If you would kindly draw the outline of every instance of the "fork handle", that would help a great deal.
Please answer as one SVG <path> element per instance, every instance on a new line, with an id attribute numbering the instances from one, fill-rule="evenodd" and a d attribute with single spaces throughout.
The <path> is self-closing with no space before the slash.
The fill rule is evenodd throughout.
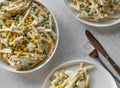
<path id="1" fill-rule="evenodd" d="M 106 56 L 106 58 L 110 63 L 116 72 L 120 75 L 120 67 L 110 58 L 112 57 Z"/>
<path id="2" fill-rule="evenodd" d="M 100 62 L 105 69 L 111 74 L 116 81 L 116 82 L 119 86 L 120 88 L 120 80 L 112 73 L 102 61 L 98 56 L 99 63 Z"/>

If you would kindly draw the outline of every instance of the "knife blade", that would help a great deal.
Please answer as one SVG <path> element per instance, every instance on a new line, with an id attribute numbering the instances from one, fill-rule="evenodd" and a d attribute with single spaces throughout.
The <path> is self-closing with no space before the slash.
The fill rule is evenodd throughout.
<path id="1" fill-rule="evenodd" d="M 116 72 L 120 75 L 120 68 L 111 58 L 108 54 L 103 47 L 93 35 L 87 30 L 86 29 L 85 33 L 89 41 L 92 43 L 96 50 L 98 50 L 107 60 L 112 66 Z"/>

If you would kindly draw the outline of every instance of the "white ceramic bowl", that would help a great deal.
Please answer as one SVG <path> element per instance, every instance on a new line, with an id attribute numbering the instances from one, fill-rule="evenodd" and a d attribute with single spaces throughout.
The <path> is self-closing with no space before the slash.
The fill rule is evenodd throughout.
<path id="1" fill-rule="evenodd" d="M 49 62 L 55 53 L 56 50 L 58 45 L 59 37 L 59 31 L 57 22 L 52 12 L 47 8 L 50 13 L 52 14 L 55 24 L 55 31 L 57 35 L 57 40 L 56 41 L 54 50 L 50 57 L 45 59 L 42 63 L 38 64 L 39 65 L 33 68 L 33 69 L 22 71 L 17 71 L 12 67 L 4 63 L 2 62 L 4 61 L 0 60 L 0 67 L 2 67 L 2 68 L 11 72 L 18 73 L 29 73 L 37 70 L 41 68 Z M 36 1 L 45 7 L 45 6 L 38 1 L 36 0 Z M 1 0 L 3 1 L 5 0 Z M 1 1 L 0 0 L 0 2 L 1 2 Z"/>
<path id="2" fill-rule="evenodd" d="M 71 6 L 71 1 L 73 0 L 64 0 L 65 4 L 75 18 L 76 18 L 83 23 L 84 23 L 91 26 L 100 27 L 105 27 L 114 25 L 120 23 L 120 12 L 115 13 L 119 16 L 118 19 L 105 19 L 104 21 L 100 22 L 99 23 L 90 21 L 77 17 L 78 12 L 74 10 Z"/>
<path id="3" fill-rule="evenodd" d="M 93 88 L 117 88 L 116 82 L 115 81 L 108 71 L 106 70 L 101 66 L 95 62 L 88 60 L 79 60 L 82 58 L 78 58 L 78 60 L 72 60 L 64 63 L 55 68 L 47 77 L 44 83 L 43 84 L 42 88 L 49 88 L 51 86 L 50 82 L 50 78 L 54 73 L 55 72 L 59 70 L 63 70 L 63 69 L 67 70 L 71 70 L 75 72 L 76 70 L 80 68 L 79 66 L 80 62 L 84 62 L 89 64 L 93 64 L 95 67 L 89 72 L 90 76 L 90 87 Z M 41 88 L 40 86 L 39 88 Z"/>

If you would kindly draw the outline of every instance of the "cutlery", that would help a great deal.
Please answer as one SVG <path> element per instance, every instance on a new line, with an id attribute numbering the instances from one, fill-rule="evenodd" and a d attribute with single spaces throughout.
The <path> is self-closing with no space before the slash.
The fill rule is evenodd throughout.
<path id="1" fill-rule="evenodd" d="M 93 45 L 95 48 L 97 50 L 104 56 L 114 69 L 120 76 L 120 68 L 119 67 L 111 58 L 102 46 L 92 34 L 87 30 L 85 32 L 88 39 Z"/>
<path id="2" fill-rule="evenodd" d="M 112 75 L 119 87 L 120 87 L 120 80 L 110 71 L 100 58 L 98 53 L 96 49 L 88 42 L 86 42 L 86 43 L 82 45 L 82 48 L 86 51 L 88 51 L 86 52 L 90 55 L 89 56 L 101 63 L 102 66 Z"/>

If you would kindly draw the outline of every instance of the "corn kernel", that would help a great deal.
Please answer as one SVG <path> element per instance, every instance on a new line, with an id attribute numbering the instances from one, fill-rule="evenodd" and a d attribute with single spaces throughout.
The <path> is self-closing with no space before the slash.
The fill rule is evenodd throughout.
<path id="1" fill-rule="evenodd" d="M 38 43 L 39 41 L 40 40 L 35 40 L 35 43 Z"/>
<path id="2" fill-rule="evenodd" d="M 27 55 L 27 58 L 30 58 L 30 55 Z"/>
<path id="3" fill-rule="evenodd" d="M 8 26 L 12 25 L 11 24 L 11 22 L 7 21 L 6 24 Z"/>
<path id="4" fill-rule="evenodd" d="M 24 22 L 20 25 L 24 26 L 26 24 Z"/>
<path id="5" fill-rule="evenodd" d="M 25 46 L 23 45 L 21 46 L 22 50 Z"/>
<path id="6" fill-rule="evenodd" d="M 19 27 L 22 29 L 25 27 L 22 25 Z"/>
<path id="7" fill-rule="evenodd" d="M 32 22 L 32 19 L 29 19 L 30 22 Z"/>
<path id="8" fill-rule="evenodd" d="M 10 42 L 11 42 L 17 37 L 13 36 L 14 37 L 10 38 Z"/>
<path id="9" fill-rule="evenodd" d="M 6 40 L 7 44 L 9 42 L 9 38 L 7 38 Z"/>
<path id="10" fill-rule="evenodd" d="M 28 20 L 25 21 L 28 22 Z"/>
<path id="11" fill-rule="evenodd" d="M 12 42 L 12 40 L 14 39 L 10 38 L 10 42 Z"/>
<path id="12" fill-rule="evenodd" d="M 15 22 L 16 25 L 18 25 L 18 22 Z"/>
<path id="13" fill-rule="evenodd" d="M 27 50 L 27 48 L 24 48 L 23 51 L 26 52 Z"/>
<path id="14" fill-rule="evenodd" d="M 30 23 L 32 22 L 28 22 L 28 25 L 32 24 Z"/>
<path id="15" fill-rule="evenodd" d="M 33 38 L 36 39 L 37 39 L 37 35 L 35 33 Z"/>
<path id="16" fill-rule="evenodd" d="M 42 12 L 39 13 L 41 14 L 39 15 L 44 16 L 44 13 Z"/>
<path id="17" fill-rule="evenodd" d="M 13 42 L 13 45 L 16 46 L 16 42 Z"/>
<path id="18" fill-rule="evenodd" d="M 32 39 L 29 41 L 33 43 L 35 41 Z"/>
<path id="19" fill-rule="evenodd" d="M 48 44 L 51 44 L 52 42 L 52 40 L 48 40 Z"/>
<path id="20" fill-rule="evenodd" d="M 20 57 L 22 53 L 23 52 L 19 51 L 17 53 L 17 57 Z"/>
<path id="21" fill-rule="evenodd" d="M 21 51 L 20 47 L 18 50 L 19 51 Z"/>
<path id="22" fill-rule="evenodd" d="M 13 41 L 16 37 L 17 36 L 13 36 Z"/>
<path id="23" fill-rule="evenodd" d="M 33 16 L 29 16 L 29 19 L 33 18 L 31 17 Z"/>
<path id="24" fill-rule="evenodd" d="M 57 85 L 59 86 L 55 86 L 54 88 L 65 88 L 61 85 Z"/>
<path id="25" fill-rule="evenodd" d="M 17 23 L 13 22 L 11 23 L 15 25 Z"/>
<path id="26" fill-rule="evenodd" d="M 8 37 L 12 36 L 11 35 L 10 31 L 7 36 Z"/>

